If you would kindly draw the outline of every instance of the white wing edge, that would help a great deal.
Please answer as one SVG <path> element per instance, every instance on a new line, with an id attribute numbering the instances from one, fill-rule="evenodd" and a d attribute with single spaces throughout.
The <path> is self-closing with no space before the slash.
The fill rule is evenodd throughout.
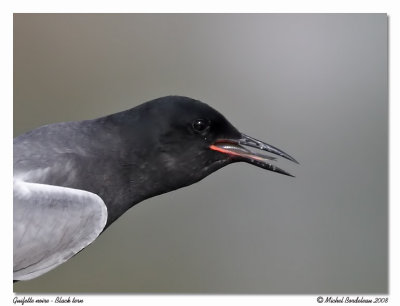
<path id="1" fill-rule="evenodd" d="M 93 242 L 100 234 L 103 230 L 106 224 L 108 215 L 106 206 L 101 198 L 94 193 L 82 190 L 58 186 L 34 183 L 26 182 L 14 179 L 14 199 L 17 193 L 23 197 L 28 197 L 36 191 L 43 192 L 70 193 L 78 197 L 84 197 L 89 198 L 96 208 L 95 212 L 99 220 L 98 222 L 99 226 L 94 229 L 86 238 L 72 248 L 63 256 L 51 256 L 54 258 L 50 258 L 49 262 L 34 271 L 26 273 L 28 272 L 23 268 L 14 272 L 13 277 L 14 280 L 30 280 L 39 276 L 55 268 L 66 261 Z"/>

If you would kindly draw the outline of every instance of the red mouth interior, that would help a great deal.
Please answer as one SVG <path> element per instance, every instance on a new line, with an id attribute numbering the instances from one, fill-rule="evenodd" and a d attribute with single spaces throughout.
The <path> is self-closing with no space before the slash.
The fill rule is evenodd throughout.
<path id="1" fill-rule="evenodd" d="M 226 154 L 236 156 L 245 157 L 243 158 L 253 159 L 261 161 L 265 161 L 267 159 L 271 160 L 275 158 L 264 156 L 259 156 L 254 154 L 250 151 L 239 145 L 230 143 L 224 143 L 220 142 L 212 145 L 209 148 L 216 151 Z"/>

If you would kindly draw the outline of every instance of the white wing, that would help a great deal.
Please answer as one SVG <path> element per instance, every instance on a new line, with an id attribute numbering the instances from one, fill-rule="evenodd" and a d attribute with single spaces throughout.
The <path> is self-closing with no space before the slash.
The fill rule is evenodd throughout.
<path id="1" fill-rule="evenodd" d="M 56 267 L 70 258 L 95 240 L 102 231 L 107 221 L 107 209 L 102 199 L 94 193 L 81 190 L 50 185 L 32 183 L 14 180 L 13 230 L 14 234 L 13 242 L 14 254 L 14 280 L 28 280 L 39 276 Z"/>

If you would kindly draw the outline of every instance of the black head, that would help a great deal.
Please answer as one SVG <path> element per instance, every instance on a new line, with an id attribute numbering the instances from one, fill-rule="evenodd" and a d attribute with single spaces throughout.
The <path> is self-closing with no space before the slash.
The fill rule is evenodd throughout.
<path id="1" fill-rule="evenodd" d="M 147 102 L 129 111 L 120 113 L 118 120 L 129 126 L 128 133 L 124 139 L 129 139 L 128 151 L 131 161 L 136 167 L 144 169 L 142 176 L 149 176 L 140 180 L 150 181 L 154 184 L 160 184 L 159 188 L 151 188 L 160 193 L 192 184 L 196 182 L 222 167 L 230 163 L 242 161 L 279 173 L 290 175 L 272 164 L 274 157 L 252 152 L 241 145 L 252 147 L 269 152 L 294 161 L 292 157 L 272 146 L 240 133 L 223 115 L 206 104 L 186 97 L 176 96 L 169 96 Z"/>

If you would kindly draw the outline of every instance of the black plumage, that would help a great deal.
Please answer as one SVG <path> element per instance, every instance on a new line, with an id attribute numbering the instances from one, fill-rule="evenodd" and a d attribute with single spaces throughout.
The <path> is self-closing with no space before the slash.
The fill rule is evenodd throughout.
<path id="1" fill-rule="evenodd" d="M 51 124 L 33 130 L 14 139 L 14 279 L 28 279 L 38 276 L 65 261 L 91 242 L 114 221 L 135 204 L 145 199 L 195 183 L 227 164 L 242 161 L 286 175 L 291 175 L 273 164 L 274 157 L 251 151 L 244 146 L 260 149 L 296 162 L 293 158 L 276 148 L 241 133 L 218 112 L 202 102 L 185 97 L 169 96 L 147 102 L 129 110 L 92 120 Z M 68 210 L 79 212 L 79 207 L 89 201 L 94 206 L 81 216 L 81 223 L 68 222 Z M 58 247 L 53 247 L 58 238 L 54 236 L 54 241 L 46 241 L 46 235 L 52 235 L 57 227 L 49 218 L 62 220 L 65 231 L 60 230 Z M 70 232 L 66 234 L 71 226 L 76 228 L 83 227 L 88 234 L 82 235 L 83 244 Z M 40 209 L 40 223 L 35 217 L 23 219 L 20 214 L 35 216 Z M 39 236 L 26 237 L 26 232 L 36 230 Z M 37 251 L 37 256 L 30 257 L 37 248 L 45 251 Z M 89 237 L 93 227 L 95 234 Z"/>

